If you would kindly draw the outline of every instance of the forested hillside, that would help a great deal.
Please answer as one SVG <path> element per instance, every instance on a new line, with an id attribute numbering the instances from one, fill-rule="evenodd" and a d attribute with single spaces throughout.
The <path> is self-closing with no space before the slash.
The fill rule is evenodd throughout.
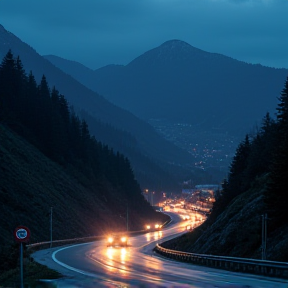
<path id="1" fill-rule="evenodd" d="M 10 48 L 15 57 L 19 55 L 23 64 L 26 74 L 32 71 L 37 83 L 41 83 L 40 82 L 44 73 L 51 88 L 54 86 L 63 94 L 70 105 L 73 105 L 76 114 L 81 113 L 81 118 L 84 117 L 89 127 L 90 135 L 94 135 L 98 140 L 108 145 L 128 158 L 130 163 L 141 186 L 158 191 L 170 189 L 170 192 L 181 189 L 180 183 L 193 173 L 194 178 L 200 181 L 210 177 L 204 172 L 199 173 L 194 169 L 194 157 L 189 153 L 167 141 L 149 124 L 141 120 L 131 113 L 111 103 L 103 96 L 86 87 L 75 79 L 52 64 L 41 56 L 35 50 L 12 33 L 8 31 L 0 24 L 0 57 L 2 60 Z"/>
<path id="2" fill-rule="evenodd" d="M 206 183 L 220 183 L 227 173 L 238 142 L 244 138 L 245 134 L 256 129 L 260 125 L 262 117 L 268 112 L 272 114 L 277 104 L 277 96 L 280 88 L 287 76 L 288 70 L 249 64 L 220 54 L 207 52 L 192 46 L 185 42 L 178 40 L 171 40 L 144 53 L 126 65 L 109 65 L 98 69 L 94 71 L 76 62 L 53 56 L 44 56 L 52 63 L 94 91 L 98 92 L 111 102 L 130 111 L 139 118 L 147 120 L 166 139 L 192 154 L 195 158 L 194 165 L 212 176 L 205 178 Z M 203 183 L 196 174 L 188 178 L 196 179 L 195 184 Z"/>
<path id="3" fill-rule="evenodd" d="M 102 235 L 111 230 L 126 230 L 126 213 L 128 208 L 129 214 L 128 225 L 130 230 L 142 230 L 147 219 L 162 221 L 167 219 L 166 215 L 155 212 L 143 196 L 127 158 L 123 155 L 113 150 L 90 135 L 89 128 L 86 122 L 69 109 L 66 99 L 55 87 L 50 88 L 44 75 L 38 85 L 35 80 L 32 72 L 27 76 L 24 71 L 20 58 L 15 59 L 10 50 L 0 65 L 0 186 L 1 212 L 0 223 L 1 229 L 0 240 L 1 248 L 0 255 L 13 241 L 13 231 L 20 224 L 30 227 L 32 242 L 49 240 L 49 217 L 50 207 L 53 207 L 53 236 L 55 240 L 94 235 Z"/>
<path id="4" fill-rule="evenodd" d="M 171 40 L 144 53 L 126 65 L 109 65 L 93 71 L 74 62 L 51 56 L 45 56 L 49 61 L 91 89 L 103 95 L 111 102 L 130 111 L 135 115 L 143 119 L 168 119 L 177 123 L 187 123 L 199 126 L 204 130 L 213 130 L 228 131 L 234 135 L 242 135 L 260 120 L 266 112 L 272 112 L 277 102 L 275 95 L 287 76 L 287 69 L 278 69 L 246 63 L 220 54 L 206 52 L 180 40 Z"/>
<path id="5" fill-rule="evenodd" d="M 262 258 L 262 221 L 267 222 L 267 255 L 263 257 L 271 260 L 288 261 L 288 195 L 287 191 L 288 181 L 288 77 L 278 100 L 279 102 L 276 111 L 277 118 L 273 119 L 268 113 L 263 119 L 262 125 L 255 135 L 247 135 L 238 147 L 230 167 L 228 178 L 223 181 L 222 189 L 219 194 L 211 214 L 206 222 L 194 231 L 183 236 L 176 241 L 166 242 L 167 247 L 198 253 Z"/>

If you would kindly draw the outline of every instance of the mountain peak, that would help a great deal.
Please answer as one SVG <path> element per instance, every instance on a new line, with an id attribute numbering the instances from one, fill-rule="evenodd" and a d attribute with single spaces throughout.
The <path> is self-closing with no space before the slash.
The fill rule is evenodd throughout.
<path id="1" fill-rule="evenodd" d="M 140 61 L 144 61 L 146 63 L 150 65 L 156 61 L 159 61 L 163 63 L 167 63 L 171 61 L 177 61 L 182 60 L 186 61 L 189 59 L 191 60 L 196 58 L 207 57 L 210 53 L 199 49 L 192 46 L 186 42 L 178 39 L 174 39 L 165 42 L 159 46 L 155 48 L 148 51 L 135 59 L 128 64 L 129 66 L 134 65 Z"/>
<path id="2" fill-rule="evenodd" d="M 170 53 L 183 53 L 204 54 L 209 53 L 197 48 L 196 48 L 192 46 L 186 42 L 181 40 L 174 39 L 165 42 L 161 45 L 157 49 L 164 50 L 169 53 L 169 49 L 170 51 Z"/>
<path id="3" fill-rule="evenodd" d="M 158 48 L 164 48 L 177 49 L 181 49 L 181 50 L 185 49 L 189 49 L 189 50 L 193 49 L 195 50 L 205 52 L 199 49 L 194 47 L 188 43 L 184 41 L 175 39 L 172 40 L 169 40 L 160 45 Z"/>
<path id="4" fill-rule="evenodd" d="M 183 47 L 190 46 L 191 48 L 191 45 L 184 41 L 176 39 L 172 39 L 174 40 L 169 40 L 160 45 L 160 47 Z"/>

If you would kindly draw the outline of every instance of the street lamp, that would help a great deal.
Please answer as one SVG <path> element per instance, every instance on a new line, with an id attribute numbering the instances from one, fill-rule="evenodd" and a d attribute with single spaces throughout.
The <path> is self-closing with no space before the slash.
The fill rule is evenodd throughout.
<path id="1" fill-rule="evenodd" d="M 267 220 L 268 218 L 266 213 L 263 215 L 261 215 L 262 219 L 262 248 L 261 246 L 262 250 L 262 260 L 266 260 L 266 253 L 267 237 Z"/>
<path id="2" fill-rule="evenodd" d="M 128 216 L 129 218 L 128 209 L 128 204 L 127 202 L 126 211 L 126 216 L 125 218 L 124 214 L 121 215 L 120 213 L 119 217 L 125 219 L 126 218 L 126 229 L 128 232 L 129 228 L 129 220 Z"/>
<path id="3" fill-rule="evenodd" d="M 127 233 L 129 229 L 128 226 L 128 218 L 129 220 L 128 215 L 128 202 L 127 204 L 127 209 L 126 222 L 127 228 L 126 226 L 127 229 Z"/>
<path id="4" fill-rule="evenodd" d="M 53 211 L 53 207 L 50 207 L 50 248 L 52 248 L 52 231 L 53 233 L 52 227 L 52 223 Z"/>
<path id="5" fill-rule="evenodd" d="M 149 190 L 147 189 L 144 190 L 144 195 L 145 199 L 149 202 L 149 193 L 148 195 Z"/>

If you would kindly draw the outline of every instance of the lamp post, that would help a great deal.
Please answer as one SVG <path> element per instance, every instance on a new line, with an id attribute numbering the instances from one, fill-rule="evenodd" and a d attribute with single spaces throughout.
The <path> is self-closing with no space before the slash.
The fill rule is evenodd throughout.
<path id="1" fill-rule="evenodd" d="M 128 220 L 129 219 L 128 216 L 128 201 L 127 203 L 127 208 L 126 221 L 126 225 L 127 233 L 129 231 Z"/>
<path id="2" fill-rule="evenodd" d="M 267 234 L 267 215 L 266 213 L 263 215 L 261 215 L 262 219 L 262 260 L 266 260 L 266 250 Z"/>
<path id="3" fill-rule="evenodd" d="M 147 189 L 144 190 L 144 194 L 146 201 L 150 202 L 149 201 L 149 192 L 148 194 L 149 190 Z"/>
<path id="4" fill-rule="evenodd" d="M 53 211 L 53 207 L 51 207 L 50 210 L 50 248 L 52 248 L 52 221 Z"/>
<path id="5" fill-rule="evenodd" d="M 126 219 L 126 230 L 128 233 L 129 229 L 129 218 L 128 207 L 128 203 L 127 201 L 126 208 L 126 216 L 125 213 L 119 215 L 120 218 Z"/>

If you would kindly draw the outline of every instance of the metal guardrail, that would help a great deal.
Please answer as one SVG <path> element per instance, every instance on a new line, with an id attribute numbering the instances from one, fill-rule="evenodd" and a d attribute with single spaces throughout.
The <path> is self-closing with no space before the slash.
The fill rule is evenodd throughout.
<path id="1" fill-rule="evenodd" d="M 262 260 L 246 258 L 240 258 L 224 256 L 220 256 L 201 254 L 191 253 L 173 250 L 165 248 L 158 244 L 157 244 L 154 250 L 161 255 L 179 261 L 185 262 L 217 268 L 227 270 L 238 272 L 244 272 L 248 273 L 264 275 L 272 277 L 276 277 L 288 279 L 288 263 L 284 262 L 279 262 L 266 260 Z"/>
<path id="2" fill-rule="evenodd" d="M 51 241 L 39 242 L 31 244 L 26 245 L 26 246 L 29 250 L 31 249 L 35 250 L 39 249 L 43 249 L 51 247 L 56 247 L 58 246 L 71 244 L 82 243 L 92 242 L 95 241 L 105 239 L 105 236 L 91 236 L 87 237 L 77 238 L 58 240 L 53 240 L 51 244 Z M 140 230 L 142 231 L 131 231 L 126 233 L 129 235 L 133 235 L 140 234 L 148 231 L 144 230 Z"/>
<path id="3" fill-rule="evenodd" d="M 185 262 L 227 270 L 238 272 L 243 272 L 263 275 L 288 279 L 288 263 L 274 261 L 232 257 L 211 255 L 192 253 L 168 249 L 163 247 L 159 244 L 157 244 L 154 251 L 166 257 L 179 261 Z M 48 248 L 52 246 L 54 247 L 62 245 L 90 242 L 104 239 L 104 236 L 90 236 L 88 237 L 76 238 L 70 239 L 58 240 L 41 242 L 30 244 L 26 246 L 30 251 L 30 249 L 34 250 Z M 129 235 L 135 235 L 147 232 L 147 230 L 142 230 L 138 231 L 128 231 Z M 162 226 L 168 225 L 169 221 L 166 221 Z"/>
<path id="4" fill-rule="evenodd" d="M 35 243 L 26 245 L 26 247 L 30 250 L 38 250 L 48 248 L 55 247 L 63 245 L 73 244 L 89 242 L 105 239 L 105 236 L 101 235 L 103 236 L 93 236 L 78 238 L 69 239 L 57 240 L 50 241 L 40 242 Z M 145 233 L 148 231 L 146 230 L 141 230 L 137 231 L 128 231 L 127 234 L 130 235 L 135 235 Z M 169 221 L 167 221 L 163 223 L 162 227 L 168 224 Z"/>
<path id="5" fill-rule="evenodd" d="M 55 247 L 63 245 L 81 243 L 90 242 L 100 240 L 104 238 L 104 236 L 88 236 L 90 237 L 75 238 L 71 239 L 55 240 L 51 241 L 39 242 L 31 244 L 26 245 L 27 249 L 32 250 L 38 250 L 48 248 Z"/>

